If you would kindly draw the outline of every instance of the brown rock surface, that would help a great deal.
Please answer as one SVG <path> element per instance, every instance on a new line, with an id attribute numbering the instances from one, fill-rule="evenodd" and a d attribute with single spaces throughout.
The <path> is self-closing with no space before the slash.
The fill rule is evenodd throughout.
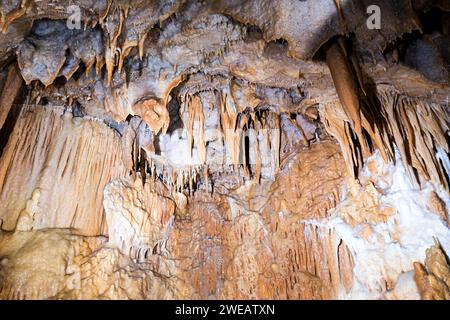
<path id="1" fill-rule="evenodd" d="M 448 258 L 438 243 L 426 250 L 426 257 L 424 265 L 418 262 L 414 263 L 415 275 L 415 280 L 419 289 L 422 299 L 427 300 L 450 300 L 450 268 Z"/>
<path id="2" fill-rule="evenodd" d="M 48 228 L 71 228 L 76 233 L 86 235 L 98 235 L 105 234 L 106 228 L 103 212 L 102 190 L 110 180 L 126 175 L 122 162 L 119 136 L 100 121 L 73 117 L 61 108 L 24 107 L 12 134 L 0 160 L 0 200 L 3 204 L 0 210 L 0 220 L 2 224 L 2 230 L 26 230 Z M 81 197 L 84 202 L 78 202 Z"/>
<path id="3" fill-rule="evenodd" d="M 12 0 L 0 2 L 0 299 L 449 299 L 449 268 L 444 252 L 450 250 L 449 207 L 450 161 L 449 157 L 450 109 L 448 103 L 450 88 L 449 13 L 443 1 L 252 0 L 182 1 L 110 0 L 90 1 L 51 1 Z M 377 20 L 376 8 L 381 8 L 381 28 L 372 28 L 369 22 Z M 80 10 L 79 22 L 71 9 Z M 441 244 L 430 248 L 436 239 Z"/>

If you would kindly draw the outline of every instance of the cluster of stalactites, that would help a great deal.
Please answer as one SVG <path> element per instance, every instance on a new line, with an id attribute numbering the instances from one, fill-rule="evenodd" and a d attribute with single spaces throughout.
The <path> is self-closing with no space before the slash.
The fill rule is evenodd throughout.
<path id="1" fill-rule="evenodd" d="M 406 168 L 411 168 L 407 172 L 411 180 L 421 185 L 426 181 L 431 181 L 444 187 L 447 191 L 449 187 L 448 177 L 449 163 L 448 154 L 450 149 L 448 142 L 449 120 L 444 106 L 406 97 L 388 87 L 379 86 L 378 91 L 378 98 L 380 102 L 380 111 L 377 118 L 377 123 L 370 123 L 364 115 L 361 116 L 361 126 L 368 135 L 362 142 L 358 140 L 343 109 L 341 104 L 337 101 L 324 106 L 321 111 L 326 129 L 337 139 L 341 147 L 349 172 L 356 175 L 363 164 L 368 155 L 361 151 L 361 144 L 369 145 L 368 140 L 372 145 L 372 149 L 379 149 L 385 161 L 393 161 L 395 152 L 394 145 L 399 151 L 403 162 Z"/>
<path id="2" fill-rule="evenodd" d="M 409 165 L 414 169 L 413 172 L 409 172 L 411 180 L 416 180 L 421 185 L 420 176 L 442 186 L 448 191 L 449 185 L 449 160 L 448 156 L 450 149 L 448 141 L 448 135 L 450 132 L 450 121 L 446 114 L 446 107 L 438 104 L 430 103 L 417 99 L 411 99 L 391 90 L 379 90 L 379 98 L 383 107 L 382 112 L 385 124 L 384 128 L 386 132 L 379 138 L 383 140 L 385 145 L 388 145 L 389 140 L 394 142 L 401 154 L 402 160 L 405 166 Z"/>
<path id="3" fill-rule="evenodd" d="M 231 164 L 235 169 L 241 166 L 246 177 L 253 177 L 259 180 L 261 175 L 262 158 L 266 156 L 270 156 L 275 172 L 278 167 L 280 162 L 280 124 L 279 115 L 267 109 L 263 110 L 257 110 L 249 108 L 245 110 L 239 110 L 235 103 L 231 94 L 226 90 L 216 92 L 216 103 L 204 106 L 200 95 L 186 95 L 183 99 L 180 114 L 183 119 L 183 114 L 187 112 L 188 116 L 184 123 L 188 138 L 188 150 L 192 156 L 194 140 L 197 148 L 200 162 L 202 165 L 207 163 L 206 154 L 206 150 L 205 117 L 204 112 L 205 108 L 210 110 L 216 107 L 219 109 L 219 122 L 216 129 L 220 131 L 220 135 L 223 139 L 226 152 L 230 158 Z M 263 150 L 260 145 L 262 142 L 267 147 Z"/>
<path id="4" fill-rule="evenodd" d="M 230 167 L 244 179 L 260 181 L 261 177 L 274 177 L 277 172 L 280 162 L 280 146 L 281 132 L 279 115 L 267 109 L 238 111 L 230 94 L 225 91 L 215 91 L 216 102 L 207 103 L 199 94 L 187 94 L 181 97 L 181 104 L 179 112 L 183 123 L 187 138 L 188 154 L 179 154 L 179 157 L 185 157 L 190 159 L 191 165 L 177 165 L 172 163 L 164 156 L 157 155 L 154 151 L 143 151 L 137 142 L 134 149 L 135 171 L 139 171 L 145 180 L 148 175 L 152 179 L 160 179 L 172 190 L 179 192 L 187 191 L 191 195 L 199 186 L 200 181 L 205 190 L 212 192 L 213 186 L 210 176 L 211 171 L 228 172 Z M 220 136 L 223 154 L 209 158 L 207 156 L 207 147 L 209 142 L 206 137 Z M 217 107 L 218 119 L 213 128 L 211 123 L 206 123 L 205 112 L 213 110 Z M 214 130 L 214 135 L 207 131 Z M 196 151 L 198 157 L 193 156 Z"/>
<path id="5" fill-rule="evenodd" d="M 97 22 L 105 26 L 108 31 L 109 36 L 105 51 L 105 57 L 107 73 L 107 82 L 109 86 L 115 67 L 117 66 L 119 74 L 122 71 L 124 59 L 130 54 L 132 47 L 138 47 L 139 57 L 142 60 L 144 53 L 144 44 L 147 34 L 146 32 L 139 33 L 138 37 L 135 39 L 130 39 L 126 38 L 124 42 L 120 45 L 118 43 L 118 39 L 122 32 L 125 20 L 127 19 L 130 7 L 129 4 L 117 4 L 111 0 L 108 0 L 108 4 L 105 11 L 100 15 L 99 20 L 93 22 L 93 26 L 95 26 Z M 118 23 L 110 23 L 109 19 L 118 19 Z"/>
<path id="6" fill-rule="evenodd" d="M 64 47 L 63 43 L 59 43 L 61 50 L 65 51 L 68 46 L 72 55 L 67 58 L 62 54 L 57 54 L 57 59 L 51 67 L 47 66 L 51 75 L 37 77 L 46 86 L 50 85 L 59 76 L 64 76 L 68 80 L 72 77 L 79 68 L 80 59 L 85 66 L 86 73 L 88 76 L 94 66 L 96 75 L 99 76 L 102 69 L 106 63 L 107 77 L 107 84 L 110 85 L 113 74 L 116 67 L 119 73 L 122 71 L 124 60 L 130 54 L 132 49 L 136 47 L 141 61 L 144 55 L 144 43 L 147 36 L 148 29 L 140 27 L 136 34 L 127 34 L 123 36 L 124 40 L 119 43 L 119 39 L 124 32 L 126 19 L 128 18 L 130 9 L 130 4 L 126 2 L 119 2 L 112 0 L 107 0 L 107 4 L 104 10 L 94 17 L 88 17 L 84 22 L 84 31 L 88 30 L 88 27 L 92 28 L 91 39 L 89 33 L 82 36 L 74 44 Z M 21 6 L 7 14 L 0 12 L 0 31 L 6 32 L 10 23 L 24 15 L 32 2 L 31 0 L 22 0 Z M 102 35 L 94 29 L 99 24 L 105 32 L 105 44 L 103 49 L 103 40 L 99 39 Z M 26 54 L 19 52 L 19 65 L 21 65 L 21 70 L 29 66 L 22 65 L 20 57 L 23 55 L 25 60 L 29 58 Z M 32 77 L 37 75 L 33 74 L 28 76 L 24 75 L 26 82 L 29 83 Z M 54 47 L 53 39 L 49 39 L 49 45 Z M 40 48 L 32 48 L 32 50 L 44 50 Z M 46 47 L 45 42 L 40 47 Z M 45 50 L 51 50 L 50 47 Z"/>
<path id="7" fill-rule="evenodd" d="M 147 158 L 146 156 L 146 152 L 139 147 L 133 149 L 135 154 L 134 169 L 135 172 L 139 172 L 143 184 L 148 182 L 152 184 L 158 180 L 168 187 L 171 192 L 182 192 L 191 195 L 199 188 L 199 184 L 202 175 L 204 177 L 203 181 L 206 191 L 208 191 L 209 179 L 208 167 L 204 165 L 202 166 L 188 166 L 181 168 L 175 168 L 168 164 L 160 157 L 155 155 L 155 156 Z"/>

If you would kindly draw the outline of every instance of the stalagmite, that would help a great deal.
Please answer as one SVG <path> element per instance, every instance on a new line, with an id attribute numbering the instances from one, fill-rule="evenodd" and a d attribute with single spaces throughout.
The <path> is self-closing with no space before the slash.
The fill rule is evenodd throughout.
<path id="1" fill-rule="evenodd" d="M 152 191 L 148 183 L 142 185 L 139 179 L 134 180 L 129 178 L 124 180 L 117 180 L 110 183 L 105 189 L 105 196 L 104 200 L 106 215 L 108 226 L 109 242 L 113 245 L 117 246 L 123 253 L 139 261 L 144 261 L 152 255 L 153 248 L 160 243 L 171 228 L 175 206 L 173 201 Z M 138 201 L 140 206 L 135 206 Z"/>
<path id="2" fill-rule="evenodd" d="M 450 300 L 450 266 L 444 251 L 443 251 L 438 242 L 435 245 L 427 249 L 426 252 L 425 266 L 418 262 L 414 263 L 415 277 L 415 281 L 420 292 L 422 299 L 427 300 Z"/>

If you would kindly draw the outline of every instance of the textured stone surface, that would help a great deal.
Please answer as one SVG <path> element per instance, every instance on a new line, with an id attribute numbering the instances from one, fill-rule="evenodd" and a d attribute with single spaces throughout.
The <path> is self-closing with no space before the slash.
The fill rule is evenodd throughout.
<path id="1" fill-rule="evenodd" d="M 33 229 L 52 228 L 71 228 L 76 233 L 87 235 L 100 235 L 106 232 L 105 218 L 103 212 L 102 190 L 109 181 L 125 175 L 125 168 L 122 162 L 119 136 L 104 124 L 99 121 L 73 117 L 71 113 L 65 113 L 63 108 L 30 107 L 24 107 L 0 159 L 0 198 L 3 205 L 0 210 L 0 218 L 3 230 L 11 231 L 16 229 L 24 231 Z"/>
<path id="2" fill-rule="evenodd" d="M 13 0 L 0 3 L 0 299 L 449 299 L 449 270 L 445 252 L 450 252 L 449 137 L 449 18 L 445 1 L 329 0 L 112 1 L 73 0 L 81 12 L 80 28 L 72 28 L 66 1 Z M 369 4 L 381 8 L 381 29 L 368 29 Z"/>

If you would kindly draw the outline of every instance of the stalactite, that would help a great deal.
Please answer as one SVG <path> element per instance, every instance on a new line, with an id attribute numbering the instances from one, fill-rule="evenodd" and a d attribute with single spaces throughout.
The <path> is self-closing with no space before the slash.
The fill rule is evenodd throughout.
<path id="1" fill-rule="evenodd" d="M 437 104 L 430 104 L 419 99 L 409 98 L 400 94 L 389 86 L 380 85 L 378 89 L 378 96 L 381 105 L 380 114 L 381 127 L 377 125 L 373 131 L 368 121 L 363 118 L 362 126 L 370 135 L 386 161 L 392 160 L 394 152 L 391 146 L 393 142 L 400 153 L 402 162 L 406 168 L 412 167 L 416 172 L 406 169 L 411 181 L 421 184 L 421 179 L 430 180 L 448 190 L 449 186 L 446 177 L 445 167 L 437 158 L 437 153 L 441 150 L 448 154 L 449 146 L 445 136 L 449 130 L 449 126 L 445 119 L 445 107 Z M 368 157 L 362 157 L 358 154 L 359 150 L 358 146 L 353 143 L 352 132 L 346 129 L 345 123 L 349 122 L 340 102 L 327 103 L 321 110 L 326 130 L 337 139 L 342 149 L 349 173 L 357 173 L 363 162 Z"/>
<path id="2" fill-rule="evenodd" d="M 107 47 L 105 50 L 105 59 L 107 71 L 107 83 L 108 87 L 110 85 L 113 74 L 115 63 L 115 51 L 112 51 L 110 47 Z"/>
<path id="3" fill-rule="evenodd" d="M 18 94 L 21 87 L 23 83 L 23 80 L 14 62 L 8 68 L 7 76 L 6 78 L 5 85 L 0 95 L 0 129 L 2 128 L 5 122 L 9 112 L 15 99 Z"/>
<path id="4" fill-rule="evenodd" d="M 194 123 L 194 130 L 196 133 L 196 146 L 199 154 L 200 164 L 204 164 L 206 161 L 206 144 L 205 139 L 204 120 L 204 116 L 202 103 L 200 98 L 195 99 L 193 111 L 195 112 Z"/>
<path id="5" fill-rule="evenodd" d="M 143 59 L 144 53 L 144 45 L 147 35 L 147 33 L 145 32 L 140 34 L 139 35 L 138 45 L 139 59 L 141 60 Z"/>
<path id="6" fill-rule="evenodd" d="M 279 118 L 278 114 L 271 112 L 269 115 L 269 121 L 268 123 L 270 135 L 269 140 L 270 138 L 270 148 L 273 161 L 271 163 L 273 166 L 273 170 L 274 174 L 278 169 L 280 164 L 280 147 L 281 131 Z"/>
<path id="7" fill-rule="evenodd" d="M 237 143 L 236 150 L 237 148 L 239 162 L 238 163 L 242 165 L 242 168 L 244 173 L 244 177 L 247 177 L 249 175 L 248 170 L 246 166 L 247 162 L 245 148 L 246 128 L 248 121 L 248 116 L 247 114 L 239 113 L 238 116 L 236 125 L 236 129 L 238 140 L 235 142 Z"/>
<path id="8" fill-rule="evenodd" d="M 238 147 L 239 137 L 237 132 L 236 134 L 236 123 L 238 115 L 234 104 L 228 94 L 224 93 L 219 96 L 220 106 L 220 117 L 221 127 L 223 132 L 224 138 L 225 143 L 231 157 L 231 163 L 235 166 L 237 166 L 239 162 L 239 151 Z"/>
<path id="9" fill-rule="evenodd" d="M 105 58 L 101 56 L 96 56 L 95 68 L 95 72 L 96 76 L 99 76 L 101 71 L 106 62 Z"/>
<path id="10" fill-rule="evenodd" d="M 411 166 L 417 170 L 423 177 L 441 185 L 448 190 L 449 186 L 445 176 L 445 167 L 437 159 L 436 153 L 441 149 L 448 154 L 450 149 L 449 145 L 446 139 L 446 133 L 449 132 L 449 126 L 446 120 L 445 107 L 437 104 L 430 104 L 418 99 L 414 99 L 406 97 L 393 90 L 388 87 L 380 87 L 379 96 L 384 111 L 383 115 L 389 129 L 388 135 L 392 138 L 396 146 L 400 150 L 405 167 Z M 421 183 L 419 176 L 416 176 L 416 182 Z"/>
<path id="11" fill-rule="evenodd" d="M 343 108 L 349 119 L 353 129 L 354 129 L 362 148 L 363 156 L 366 157 L 370 154 L 362 130 L 360 104 L 358 94 L 358 87 L 354 76 L 348 61 L 348 59 L 339 44 L 335 42 L 326 50 L 326 58 L 336 89 L 337 93 L 342 104 Z"/>
<path id="12" fill-rule="evenodd" d="M 101 190 L 112 180 L 127 175 L 121 157 L 119 136 L 102 122 L 85 118 L 73 118 L 71 113 L 64 113 L 64 108 L 50 107 L 41 107 L 34 105 L 22 109 L 20 116 L 0 160 L 0 201 L 5 204 L 0 210 L 0 218 L 3 222 L 2 229 L 12 231 L 17 225 L 22 230 L 49 228 L 71 228 L 74 233 L 95 236 L 105 233 Z M 30 213 L 26 208 L 33 208 Z"/>
<path id="13" fill-rule="evenodd" d="M 120 64 L 119 63 L 123 58 L 123 54 L 122 50 L 118 48 L 117 41 L 122 32 L 124 22 L 125 18 L 123 12 L 121 8 L 114 7 L 114 14 L 117 13 L 119 21 L 117 26 L 114 31 L 109 33 L 108 44 L 105 50 L 105 57 L 107 72 L 107 85 L 110 85 L 114 70 L 115 66 Z M 109 1 L 106 11 L 107 19 L 109 19 L 108 13 L 112 4 Z M 104 17 L 100 17 L 100 21 L 103 21 Z"/>
<path id="14" fill-rule="evenodd" d="M 193 125 L 195 114 L 195 110 L 190 110 L 192 105 L 195 103 L 191 103 L 191 99 L 193 98 L 189 98 L 188 103 L 187 109 L 189 120 L 187 129 L 188 141 L 188 148 L 189 156 L 192 157 L 192 151 L 194 139 L 194 130 Z"/>
<path id="15" fill-rule="evenodd" d="M 108 14 L 110 10 L 113 0 L 107 0 L 107 2 L 105 10 L 99 16 L 99 20 L 100 24 L 103 24 L 105 20 L 108 16 Z"/>
<path id="16" fill-rule="evenodd" d="M 261 156 L 260 145 L 258 137 L 259 133 L 261 129 L 261 124 L 255 117 L 254 120 L 255 137 L 254 141 L 255 143 L 254 147 L 255 153 L 255 171 L 254 176 L 255 180 L 259 183 L 261 178 Z"/>
<path id="17" fill-rule="evenodd" d="M 347 117 L 342 109 L 341 105 L 337 102 L 331 103 L 325 105 L 321 111 L 322 115 L 321 116 L 324 120 L 324 125 L 327 131 L 338 140 L 339 145 L 340 145 L 347 168 L 348 173 L 352 176 L 355 176 L 355 169 L 358 170 L 362 166 L 361 160 L 352 150 L 356 149 L 351 138 L 346 131 L 346 123 Z"/>
<path id="18" fill-rule="evenodd" d="M 204 164 L 206 161 L 206 157 L 205 126 L 203 107 L 202 101 L 198 95 L 194 95 L 190 96 L 187 96 L 182 108 L 180 110 L 180 114 L 183 119 L 183 113 L 187 113 L 188 117 L 187 122 L 185 118 L 185 127 L 187 131 L 187 136 L 189 156 L 192 157 L 194 142 L 198 153 L 200 164 Z"/>
<path id="19" fill-rule="evenodd" d="M 0 17 L 0 31 L 4 34 L 6 34 L 8 30 L 9 25 L 15 20 L 23 16 L 26 12 L 32 1 L 30 0 L 22 0 L 20 6 L 17 8 L 6 14 L 1 12 Z"/>

